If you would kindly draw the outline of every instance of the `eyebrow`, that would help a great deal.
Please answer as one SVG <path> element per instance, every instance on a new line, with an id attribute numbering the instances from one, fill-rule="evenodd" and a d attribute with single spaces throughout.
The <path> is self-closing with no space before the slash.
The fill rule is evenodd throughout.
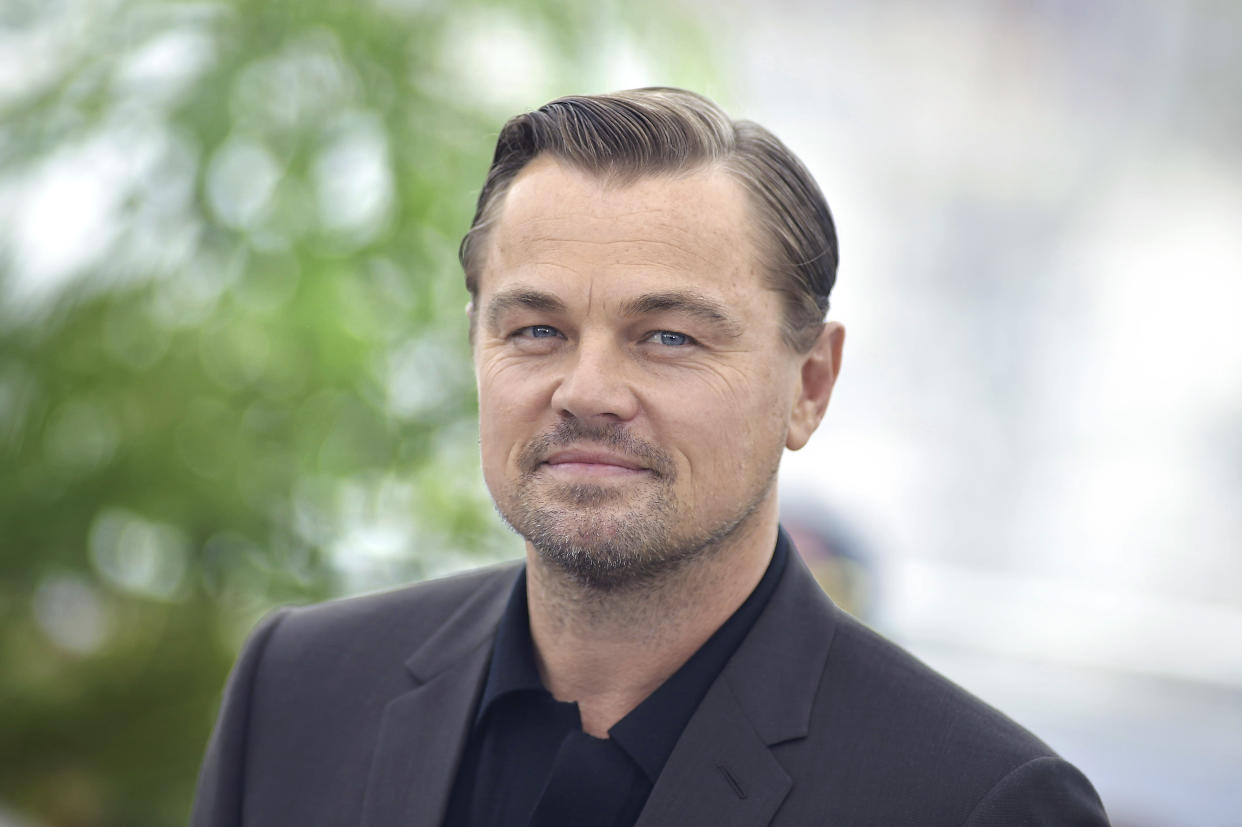
<path id="1" fill-rule="evenodd" d="M 486 316 L 488 327 L 493 330 L 497 328 L 503 315 L 515 309 L 525 309 L 546 312 L 564 312 L 566 308 L 564 302 L 549 293 L 527 288 L 516 288 L 500 293 L 493 297 L 488 306 Z"/>
<path id="2" fill-rule="evenodd" d="M 723 303 L 694 292 L 672 290 L 644 294 L 628 301 L 621 308 L 622 315 L 631 318 L 660 313 L 682 313 L 713 325 L 728 339 L 742 336 L 742 326 L 730 313 Z M 518 308 L 549 313 L 563 313 L 568 308 L 561 299 L 549 293 L 533 289 L 519 287 L 496 294 L 487 306 L 486 319 L 489 329 L 498 329 L 503 315 Z"/>
<path id="3" fill-rule="evenodd" d="M 673 290 L 645 294 L 629 301 L 622 308 L 622 314 L 631 317 L 667 312 L 682 313 L 696 318 L 718 328 L 723 334 L 731 338 L 736 338 L 742 335 L 742 328 L 738 321 L 734 319 L 725 305 L 715 300 L 694 292 Z"/>

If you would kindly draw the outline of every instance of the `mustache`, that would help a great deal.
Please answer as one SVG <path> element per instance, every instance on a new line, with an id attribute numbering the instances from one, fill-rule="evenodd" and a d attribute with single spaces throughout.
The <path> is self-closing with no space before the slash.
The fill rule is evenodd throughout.
<path id="1" fill-rule="evenodd" d="M 519 465 L 523 472 L 532 473 L 557 449 L 575 446 L 593 445 L 622 455 L 628 459 L 636 461 L 659 477 L 672 477 L 675 467 L 671 454 L 651 443 L 634 436 L 622 424 L 589 424 L 577 419 L 562 419 L 552 430 L 537 437 L 525 446 L 519 456 Z"/>

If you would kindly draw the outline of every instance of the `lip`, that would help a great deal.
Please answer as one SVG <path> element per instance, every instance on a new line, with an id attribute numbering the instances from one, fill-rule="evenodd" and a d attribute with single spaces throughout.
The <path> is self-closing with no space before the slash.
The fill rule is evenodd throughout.
<path id="1" fill-rule="evenodd" d="M 648 471 L 649 469 L 637 462 L 624 456 L 600 450 L 578 449 L 571 449 L 554 452 L 543 461 L 543 465 L 557 471 L 595 475 L 624 474 Z"/>

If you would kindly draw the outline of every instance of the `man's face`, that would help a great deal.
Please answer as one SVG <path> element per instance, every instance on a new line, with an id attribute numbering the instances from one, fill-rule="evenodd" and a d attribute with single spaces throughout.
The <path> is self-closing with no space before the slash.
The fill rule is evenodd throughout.
<path id="1" fill-rule="evenodd" d="M 745 193 L 721 170 L 704 170 L 685 177 L 647 177 L 625 186 L 611 185 L 545 157 L 530 163 L 512 184 L 489 238 L 472 319 L 480 411 L 481 452 L 485 479 L 502 515 L 540 554 L 591 585 L 606 587 L 646 580 L 752 527 L 757 519 L 775 519 L 775 476 L 801 390 L 803 357 L 792 352 L 781 338 L 782 302 L 757 269 Z M 810 433 L 794 435 L 797 448 Z"/>

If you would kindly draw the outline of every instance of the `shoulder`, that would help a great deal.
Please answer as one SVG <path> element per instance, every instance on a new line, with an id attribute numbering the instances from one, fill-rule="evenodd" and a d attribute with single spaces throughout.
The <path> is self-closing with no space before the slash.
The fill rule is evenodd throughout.
<path id="1" fill-rule="evenodd" d="M 825 750 L 813 760 L 817 770 L 848 781 L 851 792 L 839 802 L 858 809 L 845 814 L 884 812 L 886 818 L 943 824 L 1107 824 L 1103 810 L 1091 785 L 1080 772 L 1028 730 L 844 612 L 835 609 L 837 627 L 817 697 L 812 737 Z"/>
<path id="2" fill-rule="evenodd" d="M 498 619 L 521 568 L 521 562 L 510 562 L 384 591 L 304 606 L 285 607 L 272 612 L 255 630 L 246 648 L 262 647 L 265 661 L 306 666 L 347 666 L 360 669 L 367 661 L 400 662 L 448 626 L 456 630 L 458 640 L 488 634 Z"/>
<path id="3" fill-rule="evenodd" d="M 465 607 L 505 600 L 521 568 L 521 562 L 514 561 L 472 570 L 446 577 L 391 589 L 304 606 L 288 607 L 282 626 L 296 628 L 310 634 L 345 632 L 355 631 L 360 627 L 380 629 L 387 627 L 417 628 L 436 625 L 448 617 L 458 613 Z"/>
<path id="4" fill-rule="evenodd" d="M 1108 825 L 1107 816 L 1096 792 L 1088 780 L 1076 767 L 1056 755 L 1034 758 L 1013 769 L 995 784 L 975 807 L 965 823 L 970 827 L 1001 827 L 1005 825 Z"/>
<path id="5" fill-rule="evenodd" d="M 838 609 L 837 629 L 822 686 L 827 703 L 844 704 L 865 715 L 870 724 L 906 741 L 920 741 L 933 734 L 940 738 L 939 749 L 968 748 L 975 755 L 992 754 L 993 759 L 1009 753 L 1016 762 L 1054 753 L 1046 744 L 1010 718 L 922 662 L 919 658 Z"/>
<path id="6" fill-rule="evenodd" d="M 452 687 L 468 697 L 476 690 L 486 667 L 485 652 L 522 565 L 513 563 L 383 592 L 302 607 L 286 607 L 269 614 L 253 631 L 232 672 L 200 777 L 193 823 L 199 825 L 254 823 L 357 823 L 357 813 L 348 809 L 361 801 L 390 703 L 413 692 L 421 681 L 419 667 L 433 670 L 447 664 L 466 663 Z M 350 816 L 323 816 L 324 804 Z"/>

